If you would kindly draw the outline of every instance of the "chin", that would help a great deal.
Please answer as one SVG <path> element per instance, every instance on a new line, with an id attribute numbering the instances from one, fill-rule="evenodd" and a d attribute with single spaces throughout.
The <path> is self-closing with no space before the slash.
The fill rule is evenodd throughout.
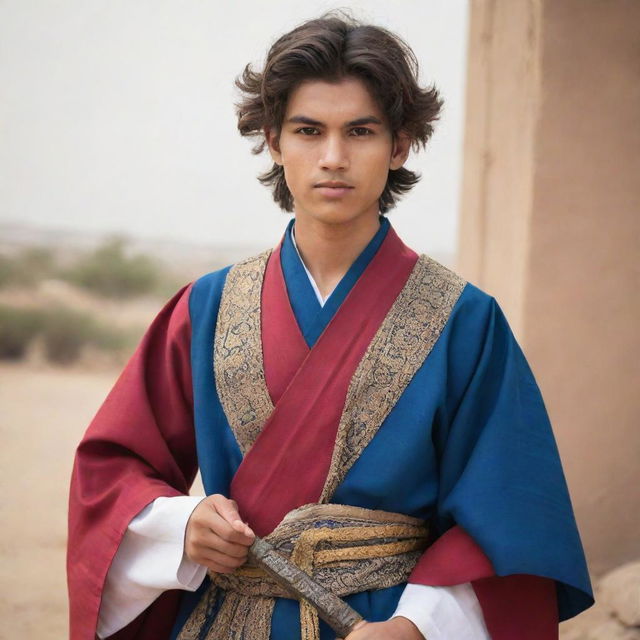
<path id="1" fill-rule="evenodd" d="M 343 204 L 338 205 L 302 207 L 298 208 L 294 207 L 296 217 L 301 217 L 308 218 L 320 223 L 329 224 L 344 224 L 352 222 L 362 218 L 371 216 L 377 218 L 379 214 L 377 203 L 374 207 L 370 207 L 366 209 L 361 209 L 354 211 L 354 207 L 348 207 Z"/>

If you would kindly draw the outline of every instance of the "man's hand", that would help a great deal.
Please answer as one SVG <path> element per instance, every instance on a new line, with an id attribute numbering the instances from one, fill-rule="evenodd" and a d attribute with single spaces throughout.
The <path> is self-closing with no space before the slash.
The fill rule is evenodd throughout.
<path id="1" fill-rule="evenodd" d="M 194 562 L 205 566 L 218 573 L 230 573 L 246 561 L 249 547 L 255 539 L 255 533 L 241 520 L 236 502 L 216 493 L 203 499 L 193 511 L 187 523 L 184 548 L 187 557 Z"/>
<path id="2" fill-rule="evenodd" d="M 425 640 L 424 636 L 412 622 L 406 618 L 399 616 L 384 622 L 376 623 L 371 623 L 364 621 L 358 624 L 345 640 Z"/>

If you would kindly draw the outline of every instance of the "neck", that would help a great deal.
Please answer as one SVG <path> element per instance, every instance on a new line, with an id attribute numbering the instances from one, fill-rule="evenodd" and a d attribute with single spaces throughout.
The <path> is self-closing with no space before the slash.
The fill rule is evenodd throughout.
<path id="1" fill-rule="evenodd" d="M 313 277 L 323 297 L 325 297 L 332 291 L 373 237 L 380 227 L 378 217 L 368 216 L 363 220 L 355 220 L 345 224 L 328 225 L 308 218 L 296 217 L 295 228 L 296 243 L 303 261 Z"/>

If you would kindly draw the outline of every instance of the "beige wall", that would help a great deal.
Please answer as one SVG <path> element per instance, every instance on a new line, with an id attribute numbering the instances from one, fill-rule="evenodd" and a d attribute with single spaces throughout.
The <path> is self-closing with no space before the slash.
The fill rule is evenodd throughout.
<path id="1" fill-rule="evenodd" d="M 459 265 L 461 272 L 474 282 L 488 285 L 494 294 L 500 292 L 500 300 L 517 334 L 521 328 L 534 171 L 533 159 L 539 98 L 539 50 L 540 10 L 537 2 L 471 1 L 470 28 L 468 50 L 467 99 L 462 202 L 459 244 Z"/>
<path id="2" fill-rule="evenodd" d="M 633 0 L 478 0 L 471 2 L 466 141 L 459 267 L 462 274 L 499 299 L 532 365 L 552 419 L 591 568 L 595 574 L 640 555 L 640 331 L 639 278 L 640 214 L 640 3 Z"/>

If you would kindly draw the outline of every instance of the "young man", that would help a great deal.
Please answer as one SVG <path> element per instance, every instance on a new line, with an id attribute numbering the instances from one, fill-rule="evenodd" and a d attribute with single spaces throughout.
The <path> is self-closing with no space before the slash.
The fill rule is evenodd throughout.
<path id="1" fill-rule="evenodd" d="M 546 639 L 558 637 L 558 621 L 579 613 L 593 602 L 585 561 L 551 428 L 535 380 L 495 300 L 426 256 L 419 256 L 401 242 L 384 215 L 419 178 L 403 166 L 411 148 L 426 144 L 441 105 L 436 90 L 418 87 L 414 54 L 397 37 L 381 29 L 330 14 L 302 25 L 274 43 L 262 74 L 247 67 L 238 85 L 244 94 L 238 109 L 240 133 L 259 136 L 274 160 L 273 170 L 261 177 L 281 207 L 295 214 L 278 248 L 206 276 L 179 292 L 158 316 L 79 445 L 72 482 L 68 560 L 72 638 L 140 638 L 330 639 L 336 636 L 307 602 L 293 599 L 246 556 L 256 534 L 268 540 L 315 579 L 348 602 L 364 618 L 347 639 Z M 205 499 L 186 496 L 199 466 L 207 494 Z"/>

